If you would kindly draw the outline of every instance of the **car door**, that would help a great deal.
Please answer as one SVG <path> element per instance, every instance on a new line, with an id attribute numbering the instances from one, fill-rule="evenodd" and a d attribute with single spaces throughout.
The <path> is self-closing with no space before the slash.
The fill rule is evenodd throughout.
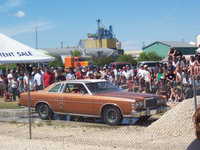
<path id="1" fill-rule="evenodd" d="M 56 84 L 53 88 L 48 91 L 49 92 L 44 94 L 47 95 L 43 98 L 45 98 L 44 101 L 47 101 L 49 104 L 51 108 L 54 112 L 62 112 L 63 110 L 63 96 L 61 90 L 63 88 L 64 84 L 58 83 L 60 84 Z"/>
<path id="2" fill-rule="evenodd" d="M 63 98 L 63 112 L 67 113 L 82 114 L 92 115 L 93 113 L 93 96 L 89 94 L 88 93 L 88 92 L 84 85 L 79 83 L 67 83 L 65 86 L 63 93 L 64 97 Z"/>

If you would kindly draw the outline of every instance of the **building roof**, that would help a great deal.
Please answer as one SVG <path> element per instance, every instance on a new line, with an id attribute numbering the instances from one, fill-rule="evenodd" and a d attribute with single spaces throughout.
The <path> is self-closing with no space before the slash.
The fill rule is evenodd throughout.
<path id="1" fill-rule="evenodd" d="M 161 43 L 169 46 L 172 47 L 179 48 L 177 47 L 181 48 L 179 47 L 192 48 L 197 48 L 197 46 L 189 44 L 189 43 L 182 41 L 157 41 L 155 42 L 154 42 L 151 44 L 143 48 L 144 49 L 156 43 Z"/>
<path id="2" fill-rule="evenodd" d="M 124 54 L 137 55 L 142 53 L 142 50 L 135 50 L 131 51 L 124 51 Z"/>
<path id="3" fill-rule="evenodd" d="M 102 53 L 103 55 L 107 55 L 107 56 L 111 55 L 116 52 L 116 50 L 108 48 L 81 48 L 69 47 L 65 47 L 63 48 L 41 48 L 41 49 L 46 51 L 55 56 L 56 57 L 60 57 L 62 55 L 71 55 L 71 52 L 69 51 L 74 51 L 76 49 L 80 50 L 80 52 L 86 55 L 91 56 L 98 56 L 98 53 Z"/>
<path id="4" fill-rule="evenodd" d="M 189 43 L 182 41 L 158 41 L 158 42 L 168 45 L 172 47 L 197 47 L 197 46 L 189 44 Z"/>

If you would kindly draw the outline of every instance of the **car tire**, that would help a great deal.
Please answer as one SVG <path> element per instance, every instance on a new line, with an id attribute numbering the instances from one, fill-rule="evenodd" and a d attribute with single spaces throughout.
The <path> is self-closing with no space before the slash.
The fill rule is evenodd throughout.
<path id="1" fill-rule="evenodd" d="M 41 119 L 44 120 L 49 120 L 53 118 L 53 113 L 49 106 L 46 104 L 40 104 L 38 108 L 38 113 Z"/>
<path id="2" fill-rule="evenodd" d="M 121 124 L 123 118 L 121 113 L 119 109 L 116 107 L 106 107 L 104 111 L 103 112 L 103 119 L 106 124 L 111 125 L 117 125 Z"/>

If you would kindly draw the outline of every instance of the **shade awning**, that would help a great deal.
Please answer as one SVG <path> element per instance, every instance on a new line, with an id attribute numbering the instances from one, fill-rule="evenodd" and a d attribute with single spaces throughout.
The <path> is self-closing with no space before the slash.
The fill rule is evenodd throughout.
<path id="1" fill-rule="evenodd" d="M 19 63 L 33 63 L 44 62 L 53 61 L 55 58 L 48 55 L 42 53 L 36 50 L 13 39 L 0 33 L 0 64 L 4 64 Z"/>

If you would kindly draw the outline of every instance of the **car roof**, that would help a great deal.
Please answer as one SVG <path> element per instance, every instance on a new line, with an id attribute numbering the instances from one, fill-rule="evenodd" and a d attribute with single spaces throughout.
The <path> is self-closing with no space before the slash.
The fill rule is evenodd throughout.
<path id="1" fill-rule="evenodd" d="M 159 63 L 157 62 L 162 63 L 161 61 L 160 61 L 141 61 L 137 63 Z"/>
<path id="2" fill-rule="evenodd" d="M 95 79 L 82 79 L 80 80 L 69 80 L 58 82 L 56 83 L 93 83 L 100 82 L 104 82 L 107 80 Z"/>

